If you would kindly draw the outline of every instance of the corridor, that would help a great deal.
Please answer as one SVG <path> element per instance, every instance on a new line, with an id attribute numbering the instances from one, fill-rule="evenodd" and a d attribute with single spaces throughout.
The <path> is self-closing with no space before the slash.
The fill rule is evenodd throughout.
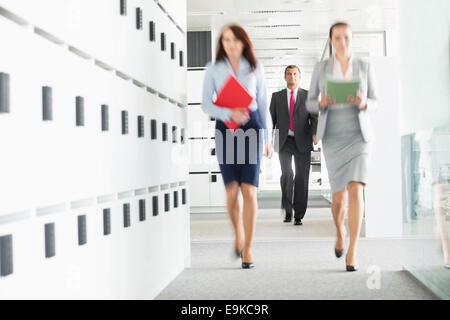
<path id="1" fill-rule="evenodd" d="M 329 207 L 313 207 L 324 202 L 312 200 L 302 227 L 283 223 L 276 201 L 259 200 L 259 209 L 254 246 L 255 270 L 241 270 L 239 261 L 232 256 L 233 236 L 230 222 L 226 213 L 191 213 L 191 266 L 187 268 L 171 283 L 162 292 L 156 299 L 190 299 L 194 300 L 263 299 L 293 299 L 297 300 L 314 299 L 435 299 L 435 296 L 417 282 L 403 269 L 404 265 L 414 264 L 415 260 L 421 258 L 420 254 L 411 258 L 410 252 L 414 251 L 418 253 L 430 250 L 437 250 L 434 239 L 427 240 L 410 238 L 386 239 L 373 239 L 361 238 L 358 254 L 360 269 L 357 273 L 346 273 L 344 258 L 338 259 L 333 255 L 334 229 Z"/>

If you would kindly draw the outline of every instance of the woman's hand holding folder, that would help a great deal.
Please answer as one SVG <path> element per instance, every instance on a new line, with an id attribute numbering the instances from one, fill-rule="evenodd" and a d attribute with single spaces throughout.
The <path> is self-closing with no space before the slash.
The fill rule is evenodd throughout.
<path id="1" fill-rule="evenodd" d="M 231 75 L 230 74 L 225 84 L 218 94 L 215 105 L 231 109 L 231 121 L 226 121 L 225 123 L 228 128 L 232 130 L 238 129 L 240 125 L 245 124 L 249 119 L 249 107 L 253 100 L 253 98 L 247 91 L 239 82 L 236 78 Z"/>
<path id="2" fill-rule="evenodd" d="M 248 109 L 241 108 L 237 108 L 235 109 L 231 109 L 231 120 L 239 124 L 239 125 L 243 125 L 249 121 L 249 113 Z"/>
<path id="3" fill-rule="evenodd" d="M 336 103 L 335 99 L 334 99 L 329 96 L 325 94 L 324 93 L 321 97 L 319 104 L 319 109 L 322 110 Z"/>
<path id="4" fill-rule="evenodd" d="M 356 95 L 357 96 L 348 96 L 347 101 L 355 105 L 361 110 L 363 110 L 367 108 L 367 102 L 361 94 L 361 93 L 358 89 Z"/>

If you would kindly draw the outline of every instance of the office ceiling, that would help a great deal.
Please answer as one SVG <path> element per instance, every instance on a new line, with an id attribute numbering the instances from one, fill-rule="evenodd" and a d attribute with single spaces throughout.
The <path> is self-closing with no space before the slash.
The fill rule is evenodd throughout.
<path id="1" fill-rule="evenodd" d="M 397 0 L 187 0 L 187 25 L 188 31 L 212 30 L 214 36 L 218 34 L 223 26 L 233 22 L 242 25 L 247 31 L 254 44 L 256 56 L 265 66 L 266 77 L 269 89 L 273 90 L 284 85 L 283 75 L 284 67 L 289 64 L 299 65 L 302 71 L 302 83 L 308 87 L 310 77 L 315 63 L 320 60 L 326 45 L 329 26 L 337 21 L 345 21 L 351 23 L 354 33 L 354 54 L 360 56 L 374 56 L 385 55 L 385 39 L 383 34 L 385 30 L 395 29 L 397 24 Z"/>

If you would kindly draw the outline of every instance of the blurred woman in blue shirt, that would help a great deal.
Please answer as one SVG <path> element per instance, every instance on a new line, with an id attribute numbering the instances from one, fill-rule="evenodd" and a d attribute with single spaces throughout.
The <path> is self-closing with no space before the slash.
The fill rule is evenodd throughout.
<path id="1" fill-rule="evenodd" d="M 214 64 L 208 63 L 203 89 L 202 104 L 203 111 L 216 120 L 215 138 L 216 142 L 216 152 L 227 195 L 227 208 L 235 233 L 235 251 L 237 256 L 242 258 L 242 268 L 247 269 L 254 267 L 252 252 L 252 244 L 255 230 L 257 207 L 257 188 L 259 183 L 260 161 L 262 155 L 263 137 L 266 143 L 264 152 L 265 156 L 270 157 L 272 153 L 272 147 L 269 141 L 270 133 L 267 123 L 267 91 L 265 83 L 263 67 L 256 59 L 252 44 L 245 30 L 237 25 L 231 25 L 224 28 L 218 42 L 216 60 Z M 220 91 L 228 79 L 230 75 L 234 76 L 253 98 L 248 110 L 244 109 L 229 109 L 216 106 L 213 99 Z M 233 121 L 239 124 L 240 128 L 234 132 L 227 128 L 224 121 Z M 243 197 L 243 219 L 241 219 L 240 206 L 238 199 L 239 188 Z"/>

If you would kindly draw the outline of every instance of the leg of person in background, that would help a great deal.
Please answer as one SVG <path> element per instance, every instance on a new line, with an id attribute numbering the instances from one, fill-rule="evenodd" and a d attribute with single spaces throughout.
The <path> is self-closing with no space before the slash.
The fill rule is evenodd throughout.
<path id="1" fill-rule="evenodd" d="M 295 167 L 294 197 L 294 201 L 293 205 L 295 213 L 295 224 L 300 225 L 302 224 L 301 220 L 304 218 L 307 208 L 308 198 L 309 176 L 311 164 L 311 152 L 297 152 L 294 157 Z"/>
<path id="2" fill-rule="evenodd" d="M 243 220 L 245 239 L 244 244 L 244 248 L 242 258 L 242 263 L 253 263 L 252 248 L 252 243 L 254 238 L 256 221 L 257 211 L 258 206 L 257 203 L 257 187 L 253 185 L 245 183 L 241 183 L 241 188 L 243 199 Z"/>
<path id="3" fill-rule="evenodd" d="M 238 196 L 239 190 L 239 186 L 238 182 L 234 181 L 229 183 L 225 186 L 226 192 L 227 205 L 227 209 L 230 219 L 232 223 L 235 235 L 235 240 L 234 249 L 237 257 L 239 257 L 243 249 L 243 233 L 242 228 L 240 208 Z"/>
<path id="4" fill-rule="evenodd" d="M 448 218 L 445 211 L 450 207 L 450 184 L 447 183 L 443 184 L 435 184 L 433 187 L 433 206 L 440 239 L 442 246 L 444 262 L 444 266 L 447 268 L 450 268 L 450 237 L 448 228 L 446 228 L 447 218 Z"/>
<path id="5" fill-rule="evenodd" d="M 291 222 L 293 211 L 293 205 L 292 201 L 293 197 L 294 175 L 292 168 L 292 154 L 290 151 L 286 150 L 288 141 L 279 153 L 279 157 L 282 174 L 280 179 L 280 183 L 282 192 L 282 206 L 285 210 L 285 218 L 284 222 Z"/>
<path id="6" fill-rule="evenodd" d="M 364 185 L 359 182 L 350 182 L 347 188 L 349 196 L 348 221 L 349 230 L 350 236 L 350 241 L 346 257 L 346 266 L 357 266 L 356 253 L 357 255 L 357 244 L 360 234 L 361 227 L 363 216 L 364 207 L 363 192 Z"/>
<path id="7" fill-rule="evenodd" d="M 337 257 L 341 257 L 342 254 L 345 248 L 345 223 L 344 225 L 347 197 L 347 190 L 343 189 L 342 191 L 337 192 L 332 195 L 332 200 L 331 209 L 333 217 L 334 222 L 336 227 L 336 234 L 335 253 Z"/>

